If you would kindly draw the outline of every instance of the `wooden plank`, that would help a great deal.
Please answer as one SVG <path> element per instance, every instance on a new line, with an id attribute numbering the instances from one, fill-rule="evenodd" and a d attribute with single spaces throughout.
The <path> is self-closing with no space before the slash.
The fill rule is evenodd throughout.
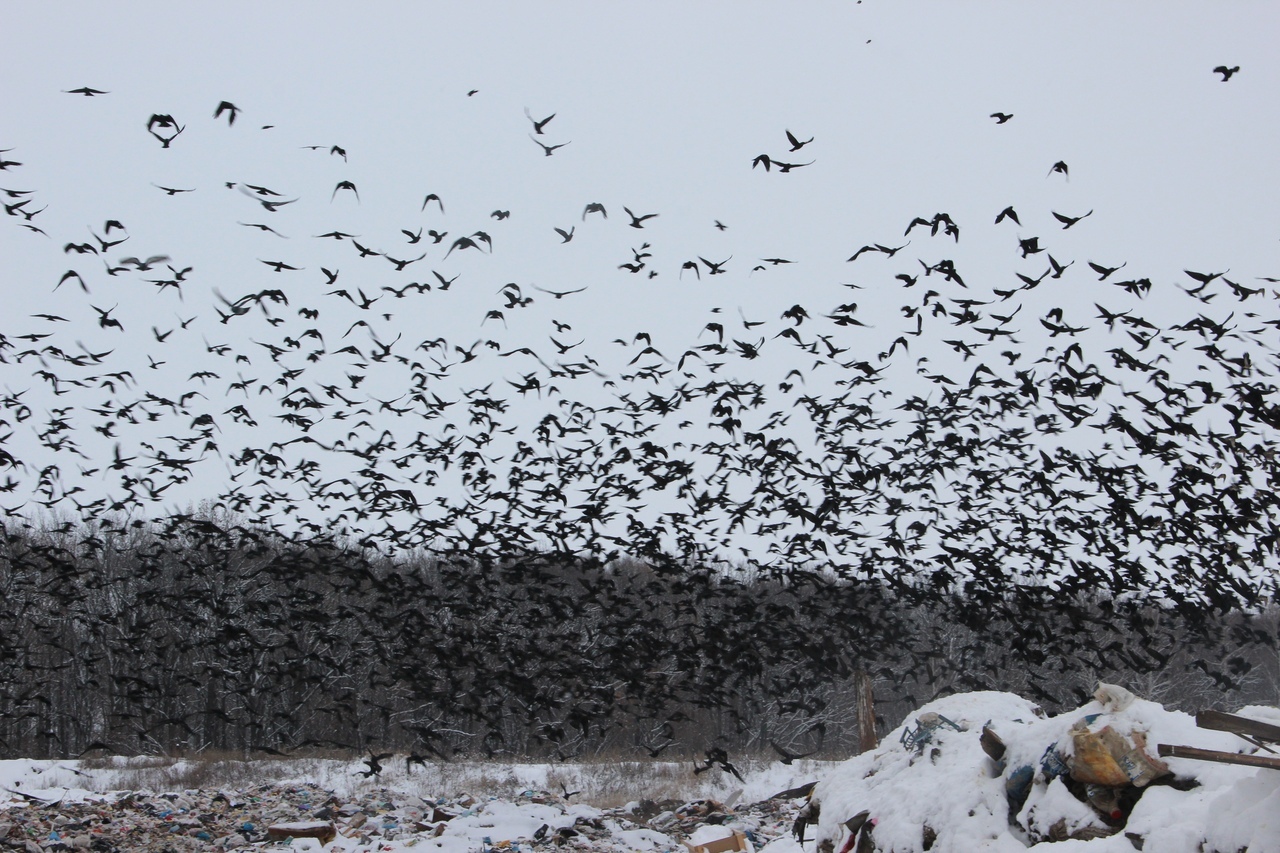
<path id="1" fill-rule="evenodd" d="M 1242 754 L 1184 746 L 1160 744 L 1157 747 L 1159 756 L 1185 758 L 1249 766 L 1270 768 L 1280 770 L 1280 758 L 1272 758 L 1264 756 Z"/>
<path id="2" fill-rule="evenodd" d="M 1199 712 L 1196 716 L 1197 726 L 1207 729 L 1249 735 L 1255 738 L 1275 743 L 1280 743 L 1280 726 L 1267 723 L 1232 714 L 1211 710 Z"/>

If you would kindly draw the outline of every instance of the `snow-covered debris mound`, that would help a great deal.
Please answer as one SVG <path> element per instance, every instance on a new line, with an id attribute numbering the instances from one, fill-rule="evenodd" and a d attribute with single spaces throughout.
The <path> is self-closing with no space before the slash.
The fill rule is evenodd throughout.
<path id="1" fill-rule="evenodd" d="M 970 853 L 974 851 L 1157 851 L 1161 853 L 1224 853 L 1280 851 L 1280 770 L 1172 758 L 1156 759 L 1156 744 L 1178 744 L 1231 752 L 1253 753 L 1253 746 L 1234 734 L 1197 728 L 1193 716 L 1120 693 L 1049 718 L 1034 704 L 1016 695 L 992 692 L 958 694 L 925 705 L 873 750 L 847 761 L 815 787 L 807 817 L 819 851 Z M 1280 723 L 1280 711 L 1253 706 L 1240 712 L 1255 719 Z M 1106 785 L 1079 781 L 1093 771 L 1123 774 Z"/>

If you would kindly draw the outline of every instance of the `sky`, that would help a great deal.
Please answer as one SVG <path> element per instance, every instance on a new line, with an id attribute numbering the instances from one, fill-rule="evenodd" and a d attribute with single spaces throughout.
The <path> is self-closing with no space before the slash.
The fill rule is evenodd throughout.
<path id="1" fill-rule="evenodd" d="M 105 352 L 133 385 L 167 398 L 198 390 L 225 432 L 235 379 L 272 381 L 269 344 L 316 328 L 330 353 L 346 345 L 405 353 L 421 341 L 448 341 L 415 353 L 454 364 L 474 340 L 485 357 L 453 368 L 431 388 L 446 401 L 487 382 L 519 384 L 545 360 L 592 355 L 597 372 L 573 383 L 579 399 L 603 404 L 626 382 L 661 394 L 674 379 L 624 379 L 643 366 L 695 365 L 702 355 L 681 356 L 725 330 L 727 375 L 833 392 L 841 380 L 778 337 L 794 304 L 818 318 L 843 306 L 865 326 L 835 328 L 851 355 L 872 362 L 915 324 L 902 310 L 934 286 L 946 297 L 985 299 L 1047 269 L 1046 253 L 1071 266 L 1065 275 L 1018 297 L 1027 353 L 1062 342 L 1038 340 L 1035 321 L 1053 307 L 1103 339 L 1094 302 L 1162 323 L 1186 319 L 1188 270 L 1223 272 L 1249 288 L 1280 275 L 1280 173 L 1275 158 L 1280 71 L 1271 43 L 1280 11 L 1266 3 L 811 3 L 799 10 L 768 3 L 312 4 L 138 4 L 119 9 L 84 3 L 25 4 L 8 12 L 1 157 L 20 163 L 0 173 L 0 188 L 34 193 L 0 224 L 6 335 L 52 334 L 38 344 Z M 930 334 L 895 361 L 894 393 L 906 394 L 921 370 L 968 376 L 975 364 Z M 32 358 L 0 366 L 0 379 L 47 421 L 60 405 L 94 406 L 93 394 L 53 395 Z M 129 242 L 107 249 L 106 258 L 170 256 L 152 270 L 107 275 L 102 257 L 65 251 L 64 244 L 94 241 L 110 219 L 124 223 Z M 93 436 L 80 410 L 81 470 L 139 450 L 147 424 Z M 233 469 L 223 458 L 159 499 L 167 507 L 208 496 Z M 355 393 L 391 402 L 406 392 L 406 371 L 379 363 Z M 213 311 L 264 289 L 282 289 L 289 298 L 223 324 Z M 1089 261 L 1155 282 L 1142 300 L 1096 280 Z M 36 472 L 47 462 L 29 424 L 10 421 L 12 452 Z M 539 418 L 550 404 L 540 394 L 508 392 L 515 417 Z M 961 228 L 959 240 L 907 225 L 943 211 Z M 147 132 L 149 116 L 172 116 L 183 130 L 167 148 Z M 242 445 L 297 436 L 265 416 Z M 964 274 L 965 293 L 922 268 L 947 258 Z M 244 187 L 266 187 L 296 201 L 270 213 Z M 349 241 L 315 238 L 338 229 L 375 251 L 410 264 L 357 255 Z M 167 265 L 193 268 L 178 288 L 157 286 Z M 491 236 L 492 250 L 448 247 L 478 230 Z M 1268 290 L 1249 303 L 1260 317 L 1275 317 Z M 1022 257 L 1018 240 L 1035 236 L 1049 251 Z M 235 364 L 208 352 L 220 344 L 251 357 Z M 1220 319 L 1235 307 L 1227 294 L 1206 309 Z M 234 124 L 213 112 L 224 99 L 240 109 Z M 1016 208 L 1022 224 L 993 222 L 1006 205 Z M 793 170 L 752 168 L 761 153 Z M 107 92 L 94 98 L 65 93 L 85 85 Z M 1083 218 L 1065 231 L 1052 212 Z M 322 310 L 315 324 L 297 314 L 302 307 Z M 651 217 L 632 229 L 624 209 Z M 17 512 L 26 482 L 4 504 Z M 433 289 L 390 294 L 414 281 Z M 1215 66 L 1241 67 L 1224 83 Z M 105 476 L 82 475 L 90 493 Z M 300 268 L 276 273 L 265 260 Z M 600 202 L 609 218 L 583 212 Z M 896 274 L 920 277 L 906 290 Z"/>

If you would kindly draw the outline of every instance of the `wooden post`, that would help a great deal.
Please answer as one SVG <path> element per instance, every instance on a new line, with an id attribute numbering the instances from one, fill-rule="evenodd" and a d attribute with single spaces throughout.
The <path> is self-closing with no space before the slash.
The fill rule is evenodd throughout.
<path id="1" fill-rule="evenodd" d="M 859 670 L 855 675 L 855 682 L 858 732 L 859 738 L 859 753 L 873 750 L 878 744 L 876 729 L 872 681 L 870 675 L 865 671 Z"/>

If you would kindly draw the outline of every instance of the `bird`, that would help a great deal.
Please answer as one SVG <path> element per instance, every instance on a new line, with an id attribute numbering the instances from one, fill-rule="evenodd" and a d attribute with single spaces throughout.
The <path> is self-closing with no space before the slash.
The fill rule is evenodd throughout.
<path id="1" fill-rule="evenodd" d="M 441 213 L 445 213 L 442 201 L 438 195 L 434 193 L 430 193 L 425 197 L 421 208 L 423 212 L 431 201 L 435 201 L 439 207 Z"/>
<path id="2" fill-rule="evenodd" d="M 1045 177 L 1051 176 L 1055 172 L 1063 174 L 1069 181 L 1069 167 L 1065 162 L 1060 160 L 1053 165 Z"/>
<path id="3" fill-rule="evenodd" d="M 572 227 L 567 231 L 558 227 L 554 227 L 555 232 L 561 236 L 563 244 L 572 241 L 576 228 Z"/>
<path id="4" fill-rule="evenodd" d="M 740 781 L 744 781 L 741 773 L 729 762 L 727 751 L 718 747 L 714 747 L 706 751 L 706 764 L 699 767 L 695 761 L 695 775 L 704 772 L 714 766 L 718 766 L 723 770 L 730 773 Z"/>
<path id="5" fill-rule="evenodd" d="M 213 116 L 217 120 L 224 112 L 228 114 L 228 126 L 234 125 L 236 118 L 241 110 L 231 102 L 223 100 L 218 105 Z"/>
<path id="6" fill-rule="evenodd" d="M 394 753 L 387 753 L 375 754 L 371 752 L 369 758 L 363 759 L 368 768 L 366 771 L 359 771 L 357 774 L 367 778 L 380 774 L 383 769 L 381 762 L 392 757 Z"/>
<path id="7" fill-rule="evenodd" d="M 239 189 L 243 194 L 253 199 L 262 205 L 265 210 L 275 213 L 279 207 L 297 202 L 299 199 L 286 200 L 282 201 L 267 197 L 269 195 L 280 195 L 269 190 L 262 192 L 263 188 L 257 188 L 241 186 Z"/>
<path id="8" fill-rule="evenodd" d="M 1002 112 L 995 112 L 990 115 L 991 118 L 996 119 L 997 124 L 1004 124 L 1014 117 L 1013 114 L 1010 114 Z"/>
<path id="9" fill-rule="evenodd" d="M 1059 222 L 1063 223 L 1063 230 L 1067 230 L 1083 219 L 1091 215 L 1095 211 L 1091 210 L 1082 216 L 1073 217 L 1061 214 L 1055 211 L 1050 212 Z"/>
<path id="10" fill-rule="evenodd" d="M 721 262 L 712 262 L 699 256 L 699 260 L 709 268 L 709 275 L 725 274 L 725 271 L 722 266 L 732 259 L 732 256 Z"/>
<path id="11" fill-rule="evenodd" d="M 569 142 L 551 145 L 544 144 L 531 134 L 530 133 L 529 138 L 542 148 L 546 156 L 552 156 L 556 150 L 557 150 L 571 143 Z"/>
<path id="12" fill-rule="evenodd" d="M 631 217 L 630 227 L 640 229 L 644 227 L 644 222 L 659 215 L 658 213 L 648 214 L 638 216 L 624 206 L 624 211 Z"/>
<path id="13" fill-rule="evenodd" d="M 995 224 L 998 224 L 1007 218 L 1011 220 L 1020 226 L 1021 224 L 1017 214 L 1011 204 L 1001 211 L 997 216 L 995 220 Z"/>
<path id="14" fill-rule="evenodd" d="M 86 86 L 71 90 L 63 90 L 64 93 L 73 94 L 78 94 L 87 97 L 92 97 L 98 95 L 109 94 L 110 92 L 94 89 Z"/>
<path id="15" fill-rule="evenodd" d="M 193 192 L 195 189 L 183 189 L 167 187 L 152 183 L 152 185 L 164 191 L 167 195 L 172 196 L 182 193 Z"/>
<path id="16" fill-rule="evenodd" d="M 1213 69 L 1214 72 L 1222 75 L 1221 82 L 1226 82 L 1230 80 L 1232 76 L 1240 71 L 1240 66 L 1227 67 L 1226 65 L 1219 65 Z"/>
<path id="17" fill-rule="evenodd" d="M 784 132 L 791 146 L 789 150 L 791 153 L 799 150 L 806 145 L 814 141 L 814 137 L 810 137 L 810 139 L 802 141 L 798 140 L 796 136 L 793 135 L 791 131 L 787 130 Z"/>
<path id="18" fill-rule="evenodd" d="M 185 126 L 180 126 L 172 116 L 167 114 L 152 114 L 147 123 L 147 131 L 155 138 L 161 142 L 163 148 L 169 148 L 174 139 L 185 130 Z M 155 128 L 170 129 L 174 131 L 168 136 L 157 132 Z"/>
<path id="19" fill-rule="evenodd" d="M 248 223 L 239 221 L 236 223 L 246 227 L 256 228 L 262 231 L 272 233 L 279 237 L 285 238 L 285 235 L 283 235 L 271 227 L 267 225 L 259 223 Z"/>
<path id="20" fill-rule="evenodd" d="M 534 131 L 537 135 L 542 135 L 544 126 L 551 121 L 555 117 L 554 113 L 540 121 L 534 119 L 529 110 L 526 106 L 524 112 L 533 125 Z"/>
<path id="21" fill-rule="evenodd" d="M 1120 269 L 1127 265 L 1127 261 L 1116 267 L 1108 267 L 1089 261 L 1087 265 L 1099 275 L 1099 281 L 1103 281 Z"/>
<path id="22" fill-rule="evenodd" d="M 607 212 L 603 204 L 596 202 L 592 202 L 587 204 L 584 208 L 582 216 L 582 220 L 584 221 L 588 213 L 598 213 L 607 219 Z"/>
<path id="23" fill-rule="evenodd" d="M 776 160 L 772 160 L 772 166 L 776 167 L 780 173 L 789 173 L 792 169 L 805 167 L 814 164 L 817 160 L 806 163 L 787 163 Z"/>
<path id="24" fill-rule="evenodd" d="M 285 270 L 294 271 L 298 271 L 305 268 L 299 268 L 282 261 L 271 261 L 259 259 L 262 264 L 272 267 L 274 271 L 278 273 Z"/>
<path id="25" fill-rule="evenodd" d="M 557 291 L 551 290 L 534 285 L 534 288 L 540 291 L 551 295 L 557 300 L 569 295 L 585 291 L 588 287 L 584 287 L 565 291 Z"/>
<path id="26" fill-rule="evenodd" d="M 775 741 L 771 739 L 769 743 L 784 765 L 789 765 L 796 760 L 805 758 L 815 754 L 815 751 L 799 754 L 792 753 L 782 747 Z"/>
<path id="27" fill-rule="evenodd" d="M 331 196 L 331 202 L 336 197 L 336 193 L 340 190 L 350 190 L 355 196 L 359 204 L 360 200 L 357 187 L 351 180 L 342 180 L 336 184 L 336 185 Z"/>

